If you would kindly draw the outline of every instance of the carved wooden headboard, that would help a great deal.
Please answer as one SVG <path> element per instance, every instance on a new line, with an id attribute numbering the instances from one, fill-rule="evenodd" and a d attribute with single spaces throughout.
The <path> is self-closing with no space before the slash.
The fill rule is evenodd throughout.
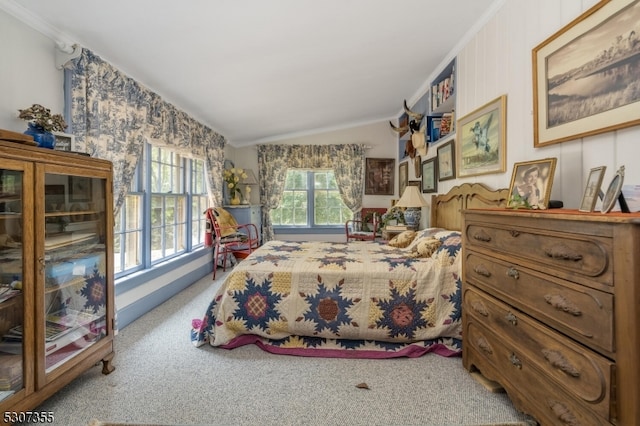
<path id="1" fill-rule="evenodd" d="M 506 207 L 508 199 L 508 189 L 491 190 L 482 184 L 478 183 L 465 183 L 461 185 L 453 187 L 450 191 L 445 194 L 437 194 L 432 196 L 430 227 L 439 227 L 451 230 L 461 230 L 462 222 L 462 210 L 470 208 L 489 208 Z"/>

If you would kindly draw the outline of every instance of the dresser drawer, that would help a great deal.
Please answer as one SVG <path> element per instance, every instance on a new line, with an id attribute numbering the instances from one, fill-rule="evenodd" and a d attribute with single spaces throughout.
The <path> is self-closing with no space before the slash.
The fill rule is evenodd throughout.
<path id="1" fill-rule="evenodd" d="M 526 222 L 520 227 L 517 223 L 508 223 L 499 225 L 493 224 L 469 222 L 465 228 L 467 247 L 488 251 L 494 255 L 512 259 L 517 259 L 523 264 L 546 273 L 587 285 L 594 285 L 613 286 L 613 280 L 611 238 L 573 233 L 564 233 L 560 230 L 538 229 L 525 226 Z"/>
<path id="2" fill-rule="evenodd" d="M 467 249 L 464 254 L 464 268 L 465 280 L 479 286 L 537 319 L 608 356 L 613 356 L 615 349 L 613 320 L 614 298 L 612 294 L 597 290 L 545 275 L 533 270 L 490 257 Z"/>
<path id="3" fill-rule="evenodd" d="M 470 318 L 465 323 L 463 333 L 465 337 L 464 350 L 468 363 L 477 367 L 481 372 L 493 370 L 492 376 L 497 376 L 500 383 L 506 390 L 512 398 L 523 403 L 522 409 L 536 418 L 541 425 L 567 424 L 588 426 L 595 425 L 609 425 L 608 416 L 602 417 L 584 407 L 576 398 L 548 379 L 544 373 L 536 368 L 535 364 L 529 362 L 519 349 L 504 339 L 495 334 L 474 318 Z"/>
<path id="4" fill-rule="evenodd" d="M 468 318 L 473 317 L 472 322 L 480 323 L 513 346 L 519 348 L 517 357 L 522 363 L 527 362 L 532 364 L 565 392 L 585 404 L 601 416 L 609 417 L 613 363 L 605 358 L 590 351 L 551 329 L 542 325 L 519 311 L 469 286 L 465 286 L 463 297 L 463 311 Z"/>

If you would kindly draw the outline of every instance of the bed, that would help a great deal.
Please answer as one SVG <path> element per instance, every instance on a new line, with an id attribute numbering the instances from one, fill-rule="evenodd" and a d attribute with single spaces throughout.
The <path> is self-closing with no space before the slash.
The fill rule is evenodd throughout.
<path id="1" fill-rule="evenodd" d="M 252 343 L 271 353 L 305 356 L 366 358 L 416 357 L 431 352 L 444 356 L 455 356 L 461 353 L 461 239 L 462 209 L 506 206 L 508 190 L 492 191 L 480 184 L 464 184 L 453 188 L 448 193 L 432 196 L 431 227 L 420 231 L 407 247 L 394 247 L 383 241 L 352 242 L 348 243 L 272 241 L 266 243 L 237 265 L 225 278 L 202 317 L 192 320 L 191 341 L 196 346 L 208 345 L 229 349 Z"/>

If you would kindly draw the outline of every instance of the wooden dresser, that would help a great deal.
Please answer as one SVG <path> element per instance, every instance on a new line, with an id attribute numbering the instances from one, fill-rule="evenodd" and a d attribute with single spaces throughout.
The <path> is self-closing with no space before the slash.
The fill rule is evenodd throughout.
<path id="1" fill-rule="evenodd" d="M 518 211 L 504 209 L 464 210 L 463 238 L 463 366 L 470 371 L 479 370 L 483 376 L 502 385 L 517 408 L 533 416 L 543 425 L 640 425 L 640 217 L 639 213 L 582 213 L 574 210 Z"/>

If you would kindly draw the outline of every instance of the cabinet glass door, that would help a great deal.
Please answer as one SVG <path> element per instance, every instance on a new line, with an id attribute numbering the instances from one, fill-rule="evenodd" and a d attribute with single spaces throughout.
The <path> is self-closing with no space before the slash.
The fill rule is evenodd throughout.
<path id="1" fill-rule="evenodd" d="M 0 169 L 0 401 L 4 400 L 24 387 L 23 341 L 24 327 L 23 266 L 24 260 L 23 239 L 23 231 L 24 219 L 22 214 L 24 206 L 23 193 L 24 171 Z"/>
<path id="2" fill-rule="evenodd" d="M 107 262 L 105 234 L 106 221 L 105 179 L 92 177 L 45 173 L 44 204 L 45 229 L 43 266 L 44 270 L 44 335 L 39 339 L 44 339 L 45 371 L 49 373 L 106 336 L 107 330 Z"/>

